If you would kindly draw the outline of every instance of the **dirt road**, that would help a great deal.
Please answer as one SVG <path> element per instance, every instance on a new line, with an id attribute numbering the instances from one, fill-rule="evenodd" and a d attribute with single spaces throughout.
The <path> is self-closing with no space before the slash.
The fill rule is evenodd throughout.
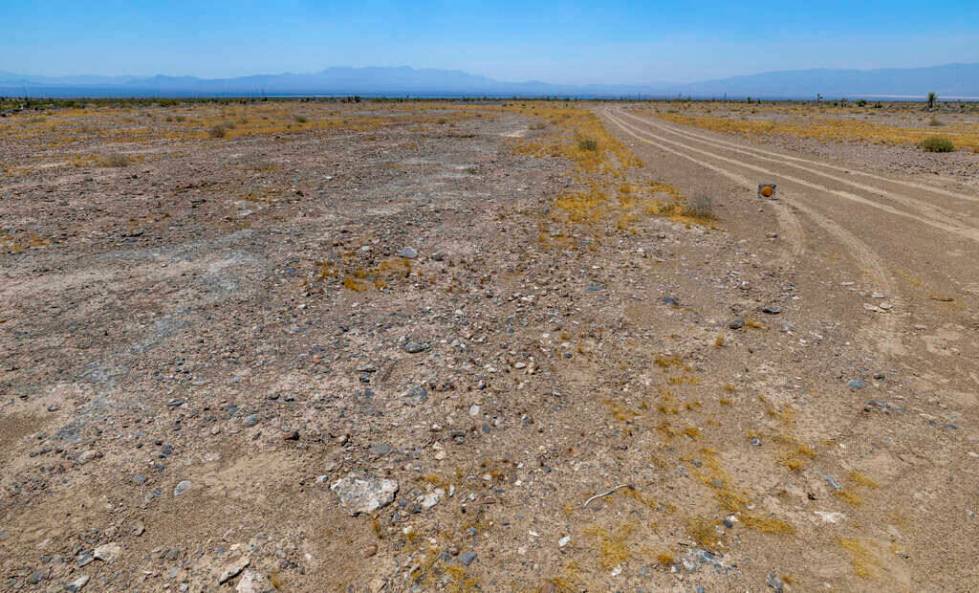
<path id="1" fill-rule="evenodd" d="M 855 345 L 882 366 L 908 378 L 908 407 L 924 419 L 934 423 L 936 408 L 956 421 L 942 424 L 965 437 L 957 443 L 975 443 L 979 377 L 976 361 L 979 354 L 979 265 L 979 195 L 947 180 L 924 181 L 879 173 L 869 163 L 840 163 L 772 149 L 729 136 L 673 125 L 627 108 L 605 108 L 601 115 L 643 160 L 705 192 L 729 192 L 734 197 L 726 213 L 734 234 L 747 238 L 777 234 L 781 249 L 777 260 L 783 272 L 797 284 L 800 301 L 795 308 L 800 320 L 837 319 L 855 336 Z M 975 463 L 957 467 L 949 461 L 965 453 L 950 442 L 924 440 L 911 447 L 925 467 L 912 463 L 897 473 L 907 489 L 941 527 L 920 525 L 913 530 L 913 539 L 943 547 L 953 561 L 956 537 L 943 542 L 943 535 L 954 529 L 948 517 L 970 518 L 964 524 L 975 535 L 974 511 L 947 502 L 952 490 L 976 491 Z M 762 201 L 755 197 L 758 182 L 776 182 L 778 201 Z M 899 578 L 887 590 L 930 587 L 918 576 L 901 583 Z M 820 420 L 827 434 L 845 418 L 829 412 Z M 865 299 L 851 293 L 855 283 L 866 286 Z M 799 372 L 811 375 L 819 363 L 802 364 Z M 965 590 L 961 580 L 949 580 L 950 590 Z M 855 429 L 849 436 L 851 446 L 862 440 Z M 904 433 L 896 440 L 917 440 Z M 882 443 L 864 443 L 874 449 Z"/>
<path id="2" fill-rule="evenodd" d="M 631 141 L 693 163 L 707 173 L 722 177 L 744 187 L 744 195 L 753 194 L 759 181 L 775 181 L 780 201 L 771 205 L 779 218 L 780 232 L 785 238 L 793 266 L 805 267 L 831 250 L 843 247 L 853 267 L 872 280 L 889 301 L 876 335 L 880 353 L 923 358 L 924 364 L 937 364 L 928 348 L 906 348 L 904 335 L 918 325 L 932 325 L 953 322 L 969 325 L 979 294 L 979 269 L 973 264 L 979 252 L 979 197 L 961 189 L 893 178 L 865 170 L 798 156 L 789 155 L 638 116 L 624 110 L 609 110 L 605 115 Z M 819 232 L 829 235 L 830 241 L 820 240 Z M 976 383 L 966 376 L 965 388 Z"/>

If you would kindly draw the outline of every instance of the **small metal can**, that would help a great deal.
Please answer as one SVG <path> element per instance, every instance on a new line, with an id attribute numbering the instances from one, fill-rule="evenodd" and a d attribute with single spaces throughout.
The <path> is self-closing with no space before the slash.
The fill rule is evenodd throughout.
<path id="1" fill-rule="evenodd" d="M 776 183 L 760 183 L 758 186 L 758 197 L 766 199 L 774 199 L 776 191 Z"/>

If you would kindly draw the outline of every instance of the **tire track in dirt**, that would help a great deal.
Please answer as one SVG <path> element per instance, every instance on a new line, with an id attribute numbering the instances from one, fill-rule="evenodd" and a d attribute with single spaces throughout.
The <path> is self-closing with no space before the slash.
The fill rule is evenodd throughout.
<path id="1" fill-rule="evenodd" d="M 882 211 L 895 216 L 908 219 L 937 229 L 944 232 L 954 234 L 979 243 L 979 229 L 972 227 L 963 227 L 929 219 L 886 205 L 846 191 L 832 189 L 821 184 L 798 177 L 776 172 L 766 168 L 683 144 L 660 136 L 631 124 L 626 124 L 642 134 L 646 134 L 661 141 L 678 145 L 688 150 L 702 154 L 714 159 L 732 164 L 739 168 L 750 170 L 772 177 L 776 177 L 789 182 L 798 184 L 820 192 L 828 193 L 847 200 Z"/>
<path id="2" fill-rule="evenodd" d="M 672 134 L 719 149 L 733 152 L 754 158 L 796 168 L 807 173 L 820 176 L 870 193 L 875 196 L 886 198 L 916 211 L 921 215 L 940 223 L 965 229 L 976 229 L 961 222 L 962 214 L 954 212 L 940 206 L 902 194 L 888 191 L 882 188 L 865 184 L 792 162 L 790 160 L 805 160 L 792 157 L 776 157 L 764 156 L 754 153 L 774 154 L 767 151 L 762 151 L 728 142 L 715 140 L 633 115 L 622 111 L 623 115 L 647 125 Z"/>
<path id="3" fill-rule="evenodd" d="M 838 224 L 795 199 L 791 206 L 807 216 L 814 223 L 846 247 L 849 254 L 861 269 L 879 289 L 891 296 L 896 310 L 900 308 L 901 300 L 898 296 L 896 283 L 886 268 L 880 256 L 867 244 Z M 702 150 L 686 146 L 675 141 L 663 138 L 628 123 L 609 112 L 605 112 L 606 117 L 633 138 L 685 159 L 719 174 L 751 190 L 756 184 L 740 174 L 690 155 L 682 151 L 690 151 L 737 165 L 737 161 Z M 892 312 L 878 314 L 874 327 L 868 328 L 871 338 L 881 353 L 888 355 L 898 355 L 906 353 L 897 326 L 897 320 Z M 792 213 L 796 225 L 800 223 Z"/>
<path id="4" fill-rule="evenodd" d="M 931 185 L 912 181 L 890 178 L 872 173 L 853 169 L 805 158 L 787 155 L 755 147 L 744 146 L 739 144 L 714 138 L 688 130 L 682 130 L 675 126 L 658 122 L 662 127 L 691 136 L 704 141 L 759 154 L 775 157 L 782 160 L 793 161 L 841 172 L 847 175 L 857 175 L 891 184 L 917 189 L 969 202 L 979 202 L 979 196 L 973 196 L 963 192 L 956 192 Z M 625 115 L 630 115 L 648 123 L 652 123 L 646 118 L 642 118 L 626 112 L 621 112 Z"/>
<path id="5" fill-rule="evenodd" d="M 805 253 L 805 238 L 802 224 L 794 212 L 782 203 L 773 201 L 777 222 L 789 247 L 778 256 L 778 263 L 788 267 Z M 750 190 L 753 184 L 748 178 L 713 165 L 694 159 L 689 156 L 661 144 L 644 139 L 631 131 L 619 120 L 610 113 L 605 112 L 606 117 L 618 125 L 625 133 L 642 142 L 653 145 L 662 150 L 693 162 L 731 180 L 738 185 L 746 187 Z"/>

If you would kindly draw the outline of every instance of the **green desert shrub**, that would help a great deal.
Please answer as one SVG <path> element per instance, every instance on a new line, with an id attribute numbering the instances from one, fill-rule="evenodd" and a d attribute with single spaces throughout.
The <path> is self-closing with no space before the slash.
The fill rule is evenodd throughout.
<path id="1" fill-rule="evenodd" d="M 927 152 L 943 153 L 952 152 L 955 150 L 954 143 L 948 138 L 940 136 L 934 136 L 923 139 L 920 143 L 919 146 Z"/>

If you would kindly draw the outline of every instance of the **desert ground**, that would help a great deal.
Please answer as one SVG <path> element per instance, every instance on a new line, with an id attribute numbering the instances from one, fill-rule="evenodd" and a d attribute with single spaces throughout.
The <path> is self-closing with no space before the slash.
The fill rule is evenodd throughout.
<path id="1" fill-rule="evenodd" d="M 921 103 L 558 102 L 230 101 L 80 105 L 10 111 L 0 118 L 0 590 L 30 592 L 510 592 L 515 593 L 974 592 L 979 586 L 979 105 L 944 102 L 931 112 Z M 953 152 L 925 152 L 918 143 L 937 134 L 954 142 Z M 774 199 L 758 198 L 758 183 L 776 183 Z"/>

